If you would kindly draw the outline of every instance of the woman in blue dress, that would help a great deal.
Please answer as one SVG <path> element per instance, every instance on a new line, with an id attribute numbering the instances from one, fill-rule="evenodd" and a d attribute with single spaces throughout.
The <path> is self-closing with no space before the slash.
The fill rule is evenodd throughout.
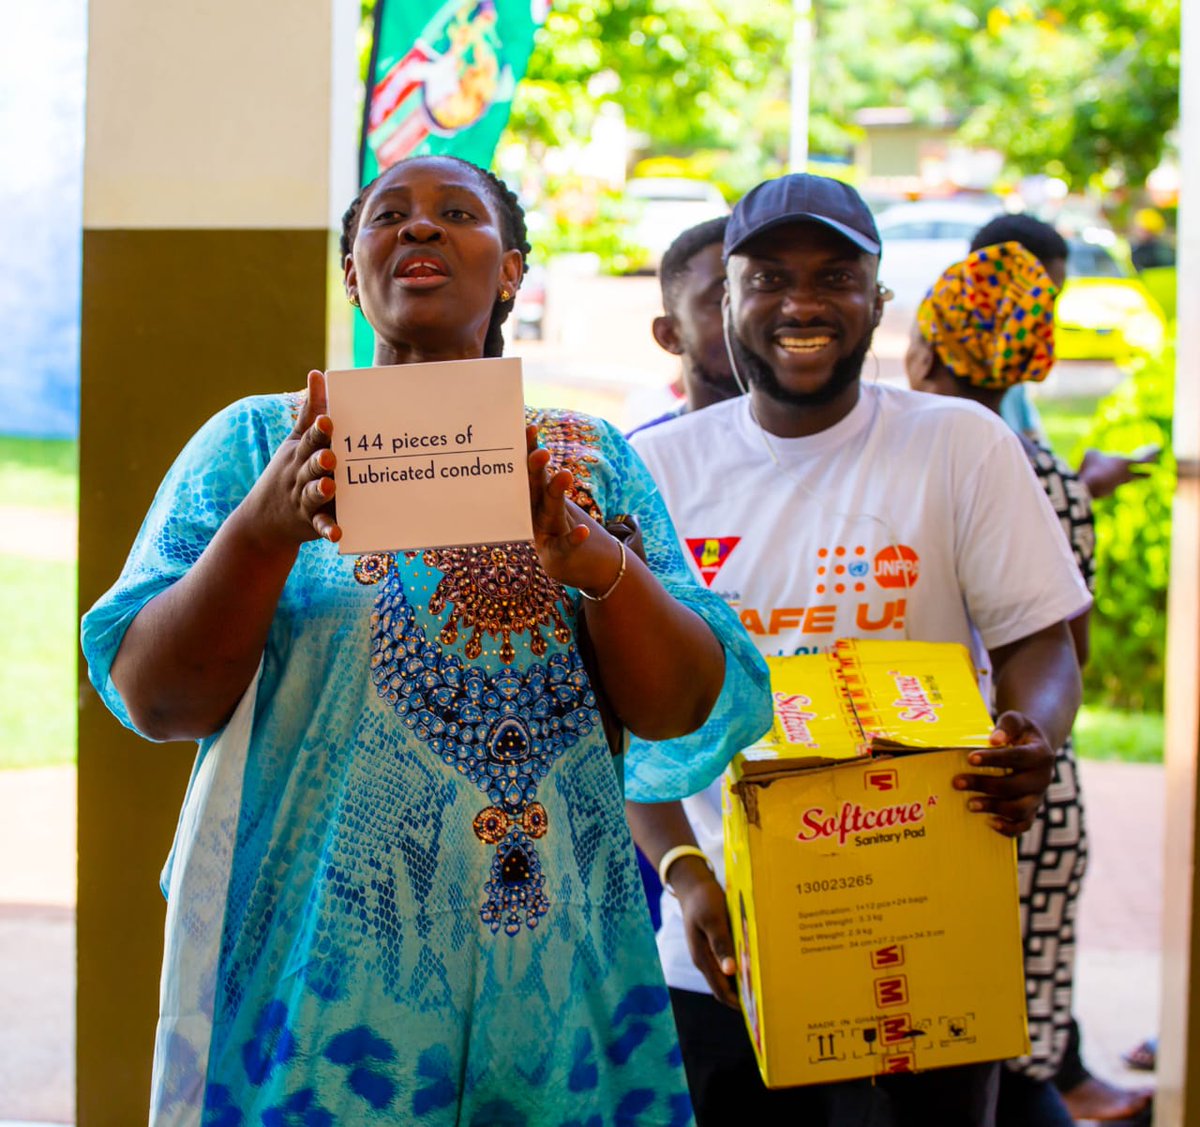
<path id="1" fill-rule="evenodd" d="M 168 917 L 151 1108 L 152 1124 L 285 1127 L 395 1123 L 529 1127 L 690 1124 L 691 1116 L 678 1048 L 623 814 L 622 777 L 633 800 L 677 799 L 707 783 L 770 722 L 765 670 L 726 605 L 691 580 L 652 480 L 615 430 L 599 420 L 560 411 L 528 411 L 533 543 L 339 556 L 333 453 L 321 372 L 311 372 L 305 394 L 252 396 L 218 413 L 187 445 L 161 485 L 118 582 L 84 618 L 83 641 L 92 681 L 120 720 L 153 740 L 196 738 L 201 744 L 164 879 Z M 441 156 L 402 161 L 365 188 L 344 217 L 345 290 L 376 331 L 376 365 L 495 356 L 528 253 L 522 210 L 500 180 L 475 166 Z M 611 756 L 596 704 L 601 691 L 634 738 L 624 759 Z M 647 563 L 604 528 L 622 513 L 639 518 Z M 594 657 L 590 676 L 576 644 L 585 624 Z"/>

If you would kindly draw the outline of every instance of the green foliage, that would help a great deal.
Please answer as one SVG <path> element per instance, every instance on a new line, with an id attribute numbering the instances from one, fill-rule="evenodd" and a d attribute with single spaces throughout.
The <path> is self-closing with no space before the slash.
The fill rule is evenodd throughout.
<path id="1" fill-rule="evenodd" d="M 68 763 L 74 761 L 76 709 L 75 660 L 78 627 L 76 615 L 76 566 L 72 561 L 45 561 L 0 554 L 0 620 L 5 624 L 0 636 L 0 710 L 0 768 Z M 9 502 L 33 508 L 74 511 L 78 497 L 78 444 L 73 440 L 42 440 L 0 436 L 0 483 Z"/>
<path id="2" fill-rule="evenodd" d="M 567 254 L 590 254 L 598 257 L 602 272 L 614 274 L 630 273 L 642 268 L 646 261 L 646 252 L 625 237 L 629 226 L 620 195 L 612 191 L 585 190 L 578 179 L 563 178 L 549 182 L 546 196 L 553 201 L 553 207 L 543 207 L 532 216 L 529 234 L 533 261 L 543 263 L 556 256 Z"/>
<path id="3" fill-rule="evenodd" d="M 1111 706 L 1162 711 L 1165 673 L 1165 636 L 1170 557 L 1171 509 L 1176 477 L 1171 445 L 1175 350 L 1167 348 L 1157 357 L 1140 360 L 1126 380 L 1100 404 L 1085 445 L 1109 452 L 1130 452 L 1146 444 L 1162 445 L 1162 459 L 1145 474 L 1095 504 L 1097 540 L 1097 592 L 1091 627 L 1091 657 L 1084 674 L 1086 699 Z"/>
<path id="4" fill-rule="evenodd" d="M 988 10 L 985 22 L 969 41 L 970 63 L 963 91 L 972 110 L 961 132 L 965 140 L 999 147 L 1018 171 L 1050 171 L 1081 189 L 1093 175 L 1115 171 L 1126 183 L 1140 185 L 1161 158 L 1164 138 L 1179 118 L 1180 10 L 1178 0 L 1008 0 L 998 4 L 980 4 Z"/>
<path id="5" fill-rule="evenodd" d="M 864 107 L 906 107 L 918 122 L 959 120 L 962 140 L 1001 149 L 1014 172 L 1059 174 L 1079 190 L 1107 169 L 1138 185 L 1160 159 L 1164 138 L 1178 119 L 1180 0 L 869 0 L 814 0 L 809 142 L 812 152 L 844 155 L 860 134 L 854 115 Z M 514 103 L 509 133 L 540 151 L 587 138 L 601 100 L 617 102 L 648 155 L 682 155 L 698 149 L 722 150 L 729 158 L 715 175 L 736 195 L 786 165 L 789 127 L 791 10 L 779 0 L 595 0 L 552 8 Z"/>
<path id="6" fill-rule="evenodd" d="M 705 147 L 736 149 L 748 133 L 762 140 L 765 109 L 781 102 L 783 133 L 774 143 L 785 142 L 787 123 L 787 70 L 779 4 L 773 0 L 743 0 L 736 5 L 690 0 L 595 0 L 587 4 L 555 5 L 538 34 L 526 77 L 514 100 L 511 129 L 525 141 L 558 147 L 585 138 L 599 102 L 606 98 L 622 106 L 629 127 L 652 138 L 657 152 Z"/>
<path id="7" fill-rule="evenodd" d="M 1084 446 L 1084 440 L 1091 429 L 1099 401 L 1092 396 L 1069 398 L 1035 398 L 1035 403 L 1049 446 L 1071 464 L 1078 465 Z"/>

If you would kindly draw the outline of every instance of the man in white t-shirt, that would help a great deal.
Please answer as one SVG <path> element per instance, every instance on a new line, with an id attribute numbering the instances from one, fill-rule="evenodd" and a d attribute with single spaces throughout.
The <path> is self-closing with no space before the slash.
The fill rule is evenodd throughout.
<path id="1" fill-rule="evenodd" d="M 1080 700 L 1079 674 L 1066 621 L 1090 603 L 1060 529 L 1017 440 L 997 417 L 971 403 L 860 383 L 861 370 L 886 294 L 878 283 L 879 237 L 869 210 L 853 188 L 822 177 L 793 174 L 758 186 L 734 208 L 723 243 L 727 269 L 726 333 L 736 371 L 750 393 L 640 432 L 631 440 L 659 483 L 684 547 L 703 582 L 730 601 L 763 654 L 820 653 L 841 637 L 961 642 L 988 668 L 998 715 L 994 750 L 973 756 L 976 765 L 1008 767 L 1005 777 L 966 775 L 954 781 L 968 802 L 1008 837 L 1027 829 L 1052 775 L 1053 750 L 1066 738 Z M 628 805 L 635 839 L 654 864 L 678 846 L 700 845 L 670 862 L 659 942 L 699 1127 L 737 1122 L 975 1127 L 992 1124 L 997 1074 L 994 1064 L 939 1070 L 915 1076 L 768 1091 L 759 1078 L 733 985 L 733 944 L 722 890 L 723 850 L 718 784 L 682 804 Z"/>

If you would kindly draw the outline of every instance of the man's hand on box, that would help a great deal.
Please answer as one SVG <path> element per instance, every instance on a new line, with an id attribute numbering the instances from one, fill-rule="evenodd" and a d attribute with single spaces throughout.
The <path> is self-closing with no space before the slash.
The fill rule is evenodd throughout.
<path id="1" fill-rule="evenodd" d="M 733 941 L 724 891 L 708 869 L 695 858 L 683 858 L 672 866 L 672 887 L 680 901 L 686 936 L 693 962 L 703 974 L 717 999 L 733 1009 L 739 1008 L 739 1001 L 732 977 L 736 970 Z"/>
<path id="2" fill-rule="evenodd" d="M 1003 773 L 965 774 L 956 777 L 953 782 L 956 789 L 974 792 L 968 803 L 970 810 L 988 815 L 993 828 L 1006 837 L 1017 837 L 1030 827 L 1053 776 L 1055 752 L 1038 726 L 1021 712 L 1007 711 L 1000 716 L 991 735 L 992 749 L 972 752 L 968 760 L 972 766 Z"/>

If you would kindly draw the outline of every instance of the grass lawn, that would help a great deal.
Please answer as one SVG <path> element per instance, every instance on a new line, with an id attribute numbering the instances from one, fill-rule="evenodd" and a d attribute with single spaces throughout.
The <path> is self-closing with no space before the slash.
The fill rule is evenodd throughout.
<path id="1" fill-rule="evenodd" d="M 0 436 L 0 481 L 3 485 L 6 504 L 56 508 L 74 508 L 77 504 L 78 445 L 75 440 L 35 439 Z"/>
<path id="2" fill-rule="evenodd" d="M 1102 760 L 1117 760 L 1134 763 L 1159 763 L 1163 761 L 1164 716 L 1160 713 L 1144 713 L 1110 709 L 1104 707 L 1085 705 L 1077 716 L 1074 731 L 1076 750 L 1079 757 Z"/>
<path id="3" fill-rule="evenodd" d="M 0 618 L 5 628 L 0 634 L 0 712 L 0 767 L 42 766 L 74 762 L 76 740 L 76 653 L 78 626 L 76 607 L 76 567 L 73 561 L 45 561 L 0 554 Z M 6 504 L 73 511 L 77 504 L 78 446 L 74 440 L 32 439 L 0 435 L 0 480 Z"/>
<path id="4" fill-rule="evenodd" d="M 73 562 L 47 562 L 0 555 L 0 619 L 6 627 L 0 636 L 0 668 L 4 670 L 0 686 L 0 768 L 53 765 L 74 762 L 76 741 L 76 568 Z"/>

